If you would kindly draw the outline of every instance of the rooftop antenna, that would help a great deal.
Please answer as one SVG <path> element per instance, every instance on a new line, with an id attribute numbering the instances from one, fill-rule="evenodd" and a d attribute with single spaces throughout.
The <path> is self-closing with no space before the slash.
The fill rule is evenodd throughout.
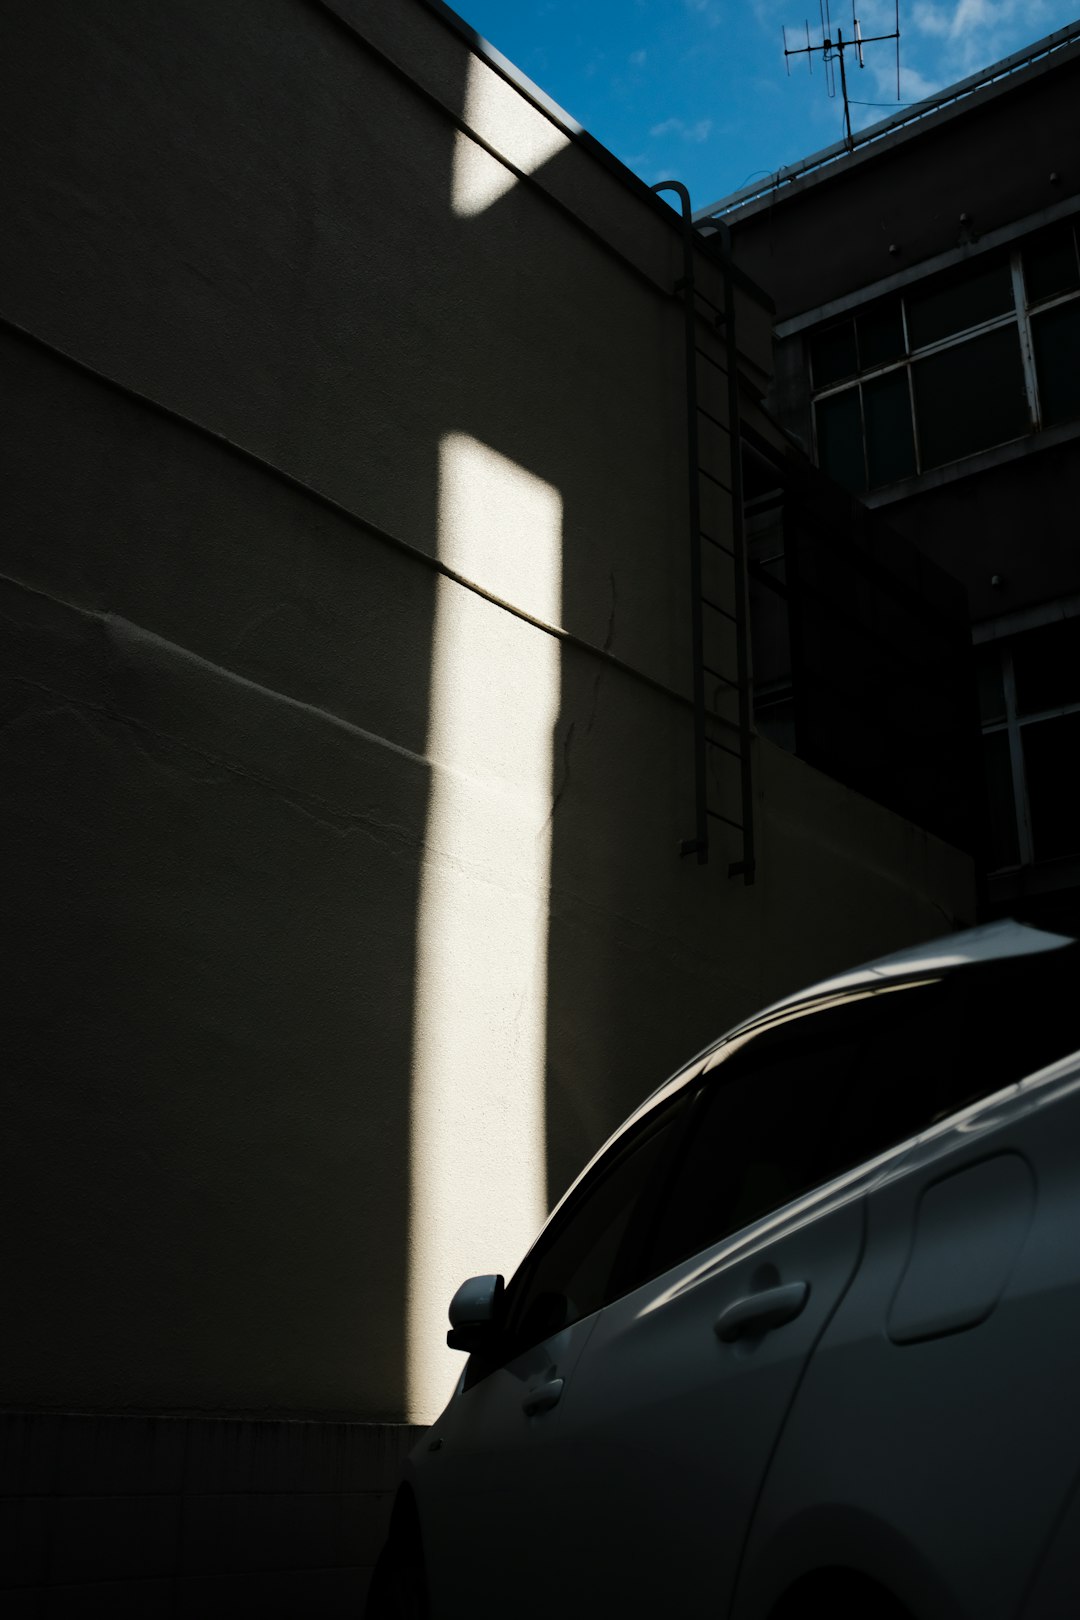
<path id="1" fill-rule="evenodd" d="M 852 1 L 852 26 L 849 39 L 845 39 L 840 27 L 833 28 L 829 0 L 819 0 L 821 44 L 811 43 L 808 19 L 805 24 L 806 45 L 792 48 L 787 45 L 786 28 L 782 28 L 786 69 L 790 77 L 790 57 L 806 56 L 811 74 L 814 55 L 821 55 L 825 71 L 827 91 L 831 98 L 836 96 L 836 71 L 838 67 L 844 114 L 844 141 L 849 150 L 854 148 L 845 60 L 845 53 L 852 50 L 860 70 L 865 67 L 864 46 L 873 43 L 894 41 L 896 50 L 897 101 L 900 101 L 900 49 L 899 0 L 894 0 L 894 32 L 873 36 L 864 35 Z"/>

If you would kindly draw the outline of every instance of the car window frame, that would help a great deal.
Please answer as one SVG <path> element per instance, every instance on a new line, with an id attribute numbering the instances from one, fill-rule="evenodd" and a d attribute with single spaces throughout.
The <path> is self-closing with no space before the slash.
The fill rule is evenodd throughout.
<path id="1" fill-rule="evenodd" d="M 665 1087 L 651 1108 L 634 1116 L 631 1129 L 622 1129 L 592 1163 L 556 1209 L 506 1285 L 503 1325 L 490 1348 L 474 1353 L 466 1369 L 465 1387 L 470 1386 L 544 1342 L 544 1334 L 530 1342 L 513 1334 L 511 1324 L 522 1293 L 552 1246 L 563 1239 L 568 1226 L 579 1216 L 610 1174 L 658 1128 L 658 1116 L 673 1115 L 658 1169 L 654 1171 L 618 1245 L 611 1272 L 611 1281 L 600 1306 L 564 1326 L 568 1328 L 588 1319 L 626 1292 L 621 1280 L 627 1275 L 627 1255 L 633 1244 L 641 1242 L 639 1235 L 666 1195 L 673 1164 L 678 1160 L 692 1110 L 695 1081 L 701 1070 L 696 1064 L 678 1087 Z"/>

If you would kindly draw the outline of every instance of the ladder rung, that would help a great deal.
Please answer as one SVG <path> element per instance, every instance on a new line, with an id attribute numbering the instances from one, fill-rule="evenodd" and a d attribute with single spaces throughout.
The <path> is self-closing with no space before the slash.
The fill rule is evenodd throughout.
<path id="1" fill-rule="evenodd" d="M 743 824 L 732 819 L 710 808 L 707 808 L 707 815 L 724 823 L 740 831 L 744 830 Z"/>
<path id="2" fill-rule="evenodd" d="M 789 593 L 787 585 L 755 565 L 751 565 L 748 571 L 752 580 L 762 585 L 769 590 L 787 600 Z"/>
<path id="3" fill-rule="evenodd" d="M 707 479 L 712 483 L 729 494 L 731 493 L 730 487 L 714 474 L 699 466 L 699 475 Z"/>
<path id="4" fill-rule="evenodd" d="M 721 750 L 735 758 L 741 761 L 744 757 L 741 751 L 733 749 L 716 739 L 705 737 L 706 746 L 710 746 Z"/>
<path id="5" fill-rule="evenodd" d="M 701 600 L 703 605 L 714 611 L 718 612 L 734 623 L 738 623 L 737 616 L 729 610 L 705 596 L 702 595 Z"/>
<path id="6" fill-rule="evenodd" d="M 730 687 L 736 690 L 738 689 L 738 682 L 729 678 L 721 672 L 703 662 L 701 666 L 705 673 L 715 678 L 720 680 Z"/>
<path id="7" fill-rule="evenodd" d="M 734 559 L 734 553 L 733 549 L 729 547 L 703 530 L 699 530 L 700 538 L 707 543 L 712 545 Z"/>
<path id="8" fill-rule="evenodd" d="M 730 425 L 722 421 L 711 412 L 699 404 L 698 408 L 699 414 L 706 418 L 708 421 L 721 430 L 730 434 Z"/>
<path id="9" fill-rule="evenodd" d="M 742 734 L 738 721 L 719 713 L 709 707 L 706 711 L 706 720 L 724 728 L 728 731 Z"/>
<path id="10" fill-rule="evenodd" d="M 724 374 L 726 375 L 726 367 L 721 364 L 722 363 L 699 346 L 695 345 L 695 353 Z"/>
<path id="11" fill-rule="evenodd" d="M 701 291 L 695 284 L 694 291 L 696 296 L 713 310 L 719 313 L 723 313 L 722 307 L 716 303 Z"/>

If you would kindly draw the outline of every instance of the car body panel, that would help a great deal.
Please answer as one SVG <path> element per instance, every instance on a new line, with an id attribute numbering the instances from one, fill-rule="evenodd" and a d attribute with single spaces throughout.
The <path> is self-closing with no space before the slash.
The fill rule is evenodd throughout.
<path id="1" fill-rule="evenodd" d="M 766 1617 L 786 1584 L 824 1563 L 848 1561 L 904 1598 L 917 1616 L 948 1614 L 971 1620 L 1006 1620 L 1016 1616 L 1080 1464 L 1080 1381 L 1076 1376 L 1076 1346 L 1080 1339 L 1080 1064 L 1073 1058 L 925 1135 L 868 1196 L 865 1262 L 820 1341 L 773 1462 L 750 1539 L 735 1614 L 738 1620 Z M 940 1231 L 937 1252 L 925 1254 L 919 1305 L 924 1332 L 889 1335 L 919 1243 L 920 1216 L 934 1192 L 950 1185 L 975 1193 L 963 1219 Z M 981 1198 L 1002 1195 L 989 1227 L 1002 1246 L 980 1272 L 989 1289 L 959 1272 Z M 875 1553 L 874 1538 L 852 1545 L 852 1525 L 858 1521 L 888 1526 L 889 1555 Z M 810 1513 L 814 1523 L 813 1543 L 792 1534 Z M 932 1320 L 953 1299 L 954 1318 Z M 932 1572 L 932 1580 L 914 1577 L 919 1567 Z"/>
<path id="2" fill-rule="evenodd" d="M 506 1594 L 518 1586 L 521 1571 L 531 1563 L 537 1528 L 565 1488 L 565 1435 L 569 1421 L 570 1395 L 577 1364 L 599 1318 L 596 1313 L 543 1340 L 467 1389 L 460 1385 L 453 1400 L 412 1456 L 411 1482 L 421 1504 L 436 1498 L 439 1512 L 422 1516 L 433 1617 L 487 1614 L 486 1604 L 494 1595 L 497 1613 L 505 1613 Z M 531 1394 L 558 1379 L 564 1383 L 555 1404 L 532 1415 L 525 1410 Z M 473 1543 L 484 1547 L 484 1591 L 477 1592 L 475 1565 L 460 1556 L 462 1547 Z M 513 1601 L 514 1613 L 532 1613 L 533 1578 Z"/>
<path id="3" fill-rule="evenodd" d="M 574 1570 L 575 1611 L 626 1615 L 723 1613 L 733 1587 L 743 1543 L 769 1457 L 814 1345 L 854 1274 L 863 1242 L 862 1201 L 856 1197 L 834 1201 L 792 1224 L 783 1238 L 770 1233 L 768 1245 L 742 1244 L 713 1264 L 701 1256 L 605 1308 L 578 1369 L 562 1442 L 565 1451 L 561 1499 L 566 1515 L 560 1566 Z M 792 1283 L 808 1285 L 805 1304 L 793 1320 L 723 1343 L 715 1326 L 729 1306 Z"/>

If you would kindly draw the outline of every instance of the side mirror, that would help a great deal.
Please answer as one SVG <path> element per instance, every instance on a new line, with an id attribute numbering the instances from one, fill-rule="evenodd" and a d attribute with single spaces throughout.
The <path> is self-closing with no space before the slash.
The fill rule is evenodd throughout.
<path id="1" fill-rule="evenodd" d="M 453 1297 L 449 1310 L 450 1330 L 447 1334 L 447 1343 L 450 1348 L 471 1353 L 492 1341 L 501 1323 L 504 1292 L 504 1279 L 502 1275 L 485 1275 L 472 1278 L 462 1284 Z"/>

